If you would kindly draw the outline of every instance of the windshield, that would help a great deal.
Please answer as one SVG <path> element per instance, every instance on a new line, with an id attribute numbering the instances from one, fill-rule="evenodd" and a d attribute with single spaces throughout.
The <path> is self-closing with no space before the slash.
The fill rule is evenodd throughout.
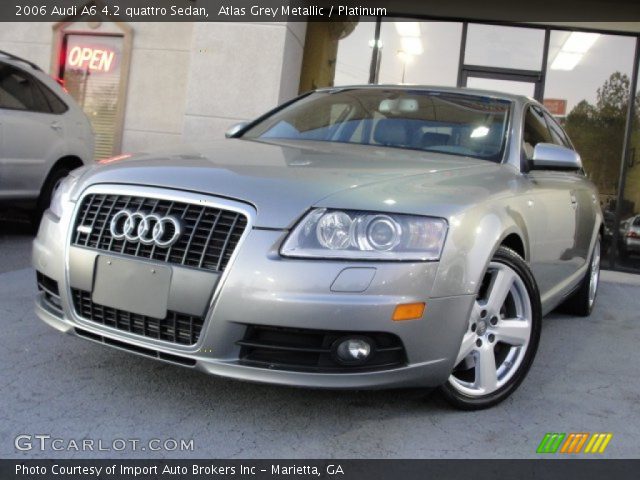
<path id="1" fill-rule="evenodd" d="M 510 101 L 488 97 L 446 92 L 419 90 L 357 88 L 311 94 L 264 119 L 245 133 L 243 138 L 306 140 L 348 143 L 430 151 L 479 158 L 499 162 L 502 158 L 506 134 Z"/>

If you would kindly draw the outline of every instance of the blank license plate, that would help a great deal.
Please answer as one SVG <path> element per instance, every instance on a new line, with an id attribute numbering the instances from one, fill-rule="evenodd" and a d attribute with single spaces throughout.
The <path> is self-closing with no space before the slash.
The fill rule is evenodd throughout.
<path id="1" fill-rule="evenodd" d="M 162 319 L 167 316 L 167 304 L 171 279 L 171 268 L 167 266 L 161 266 L 153 265 L 143 262 L 115 257 L 99 255 L 96 261 L 96 268 L 92 299 L 95 303 L 109 307 L 155 318 Z"/>

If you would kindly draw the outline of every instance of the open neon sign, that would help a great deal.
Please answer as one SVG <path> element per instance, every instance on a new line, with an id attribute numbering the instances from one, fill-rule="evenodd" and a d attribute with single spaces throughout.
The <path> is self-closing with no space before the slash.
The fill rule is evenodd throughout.
<path id="1" fill-rule="evenodd" d="M 114 68 L 116 53 L 112 50 L 105 48 L 97 48 L 89 47 L 75 46 L 70 49 L 67 58 L 67 64 L 71 67 L 98 72 L 109 72 Z"/>

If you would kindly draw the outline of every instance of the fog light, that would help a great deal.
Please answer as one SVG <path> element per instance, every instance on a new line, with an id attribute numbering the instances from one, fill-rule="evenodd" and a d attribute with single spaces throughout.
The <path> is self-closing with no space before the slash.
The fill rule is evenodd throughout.
<path id="1" fill-rule="evenodd" d="M 373 350 L 373 342 L 369 339 L 365 337 L 343 337 L 335 341 L 333 351 L 336 359 L 339 363 L 351 365 L 363 364 L 369 359 Z"/>

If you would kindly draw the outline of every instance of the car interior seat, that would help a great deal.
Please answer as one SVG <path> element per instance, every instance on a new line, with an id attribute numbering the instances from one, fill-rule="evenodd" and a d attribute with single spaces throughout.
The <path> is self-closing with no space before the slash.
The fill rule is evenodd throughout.
<path id="1" fill-rule="evenodd" d="M 376 143 L 386 146 L 405 146 L 409 144 L 409 134 L 408 127 L 405 121 L 400 119 L 392 119 L 386 118 L 378 121 L 374 129 L 373 138 Z"/>
<path id="2" fill-rule="evenodd" d="M 421 148 L 427 149 L 431 147 L 438 146 L 443 146 L 448 145 L 451 137 L 451 135 L 440 133 L 431 132 L 427 132 L 422 135 L 421 142 Z"/>

